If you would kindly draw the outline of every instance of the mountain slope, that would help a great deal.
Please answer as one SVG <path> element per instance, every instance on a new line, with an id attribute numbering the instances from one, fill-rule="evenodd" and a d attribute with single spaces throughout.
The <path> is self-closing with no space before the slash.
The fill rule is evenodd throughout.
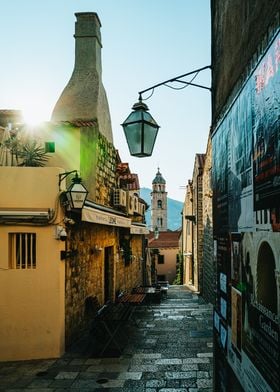
<path id="1" fill-rule="evenodd" d="M 183 203 L 181 202 L 167 197 L 167 226 L 169 230 L 176 230 L 180 228 L 181 226 L 181 212 L 183 207 Z M 140 197 L 150 206 L 151 206 L 151 194 L 152 190 L 148 188 L 141 188 L 140 191 Z M 149 208 L 146 213 L 146 223 L 149 228 L 151 225 L 151 207 L 149 207 Z"/>

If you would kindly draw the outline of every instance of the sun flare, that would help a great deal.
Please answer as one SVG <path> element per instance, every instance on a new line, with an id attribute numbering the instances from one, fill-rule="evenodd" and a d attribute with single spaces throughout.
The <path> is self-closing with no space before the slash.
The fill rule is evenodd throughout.
<path id="1" fill-rule="evenodd" d="M 26 105 L 22 110 L 24 123 L 33 127 L 42 123 L 50 120 L 48 119 L 49 115 L 45 107 L 41 105 L 37 104 L 36 106 L 33 101 L 32 105 Z"/>

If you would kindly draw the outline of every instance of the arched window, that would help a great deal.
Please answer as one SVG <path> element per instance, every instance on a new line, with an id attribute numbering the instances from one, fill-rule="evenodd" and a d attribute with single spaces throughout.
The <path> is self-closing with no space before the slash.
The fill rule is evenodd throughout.
<path id="1" fill-rule="evenodd" d="M 162 200 L 158 200 L 157 202 L 157 206 L 158 208 L 162 208 Z"/>
<path id="2" fill-rule="evenodd" d="M 257 296 L 258 302 L 265 306 L 268 309 L 275 314 L 277 314 L 277 289 L 275 273 L 275 260 L 273 252 L 270 246 L 267 242 L 263 242 L 260 247 L 258 254 L 257 265 Z"/>

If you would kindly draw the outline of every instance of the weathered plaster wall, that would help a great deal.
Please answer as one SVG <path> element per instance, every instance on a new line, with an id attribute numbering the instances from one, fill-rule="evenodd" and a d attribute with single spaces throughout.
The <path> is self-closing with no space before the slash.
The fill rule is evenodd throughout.
<path id="1" fill-rule="evenodd" d="M 60 252 L 64 247 L 63 243 L 55 238 L 55 223 L 61 221 L 62 217 L 60 208 L 56 214 L 57 220 L 41 226 L 37 225 L 0 224 L 0 354 L 0 361 L 21 360 L 58 357 L 64 353 L 64 333 L 65 311 L 64 302 L 65 276 L 64 263 L 60 261 Z M 33 211 L 47 209 L 55 207 L 58 194 L 58 174 L 62 170 L 58 168 L 18 167 L 0 167 L 1 194 L 0 203 L 0 210 L 19 209 Z M 15 268 L 11 263 L 11 250 L 9 246 L 9 236 L 15 233 L 32 233 L 36 235 L 36 268 Z"/>

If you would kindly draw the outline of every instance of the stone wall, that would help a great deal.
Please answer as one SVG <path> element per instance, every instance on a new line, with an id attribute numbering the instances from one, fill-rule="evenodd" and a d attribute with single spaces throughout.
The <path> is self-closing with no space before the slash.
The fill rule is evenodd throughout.
<path id="1" fill-rule="evenodd" d="M 132 255 L 131 257 L 131 261 L 128 266 L 124 261 L 122 256 L 120 256 L 116 267 L 116 291 L 118 292 L 127 291 L 131 291 L 132 288 L 138 286 L 142 284 L 142 235 L 132 235 L 130 240 L 131 246 L 131 251 Z"/>
<path id="2" fill-rule="evenodd" d="M 213 304 L 215 300 L 215 289 L 216 277 L 215 266 L 213 256 L 213 228 L 212 205 L 212 193 L 211 180 L 212 158 L 211 138 L 209 136 L 205 158 L 203 174 L 203 229 L 203 255 L 202 259 L 203 269 L 203 296 L 205 300 Z"/>
<path id="3" fill-rule="evenodd" d="M 116 292 L 125 291 L 130 291 L 134 287 L 141 284 L 142 272 L 142 236 L 138 235 L 131 236 L 131 251 L 132 255 L 130 264 L 126 266 L 119 248 L 119 228 L 110 226 L 82 222 L 69 228 L 69 243 L 71 243 L 71 250 L 77 251 L 76 255 L 65 260 L 66 268 L 65 309 L 66 318 L 65 322 L 66 346 L 67 347 L 80 336 L 83 330 L 88 327 L 88 322 L 85 316 L 85 301 L 88 296 L 96 296 L 101 306 L 104 302 L 105 296 L 105 248 L 112 248 L 112 257 L 110 261 L 108 288 L 111 301 L 115 299 Z"/>
<path id="4" fill-rule="evenodd" d="M 193 254 L 194 276 L 194 285 L 199 292 L 202 288 L 202 262 L 203 240 L 203 209 L 202 205 L 203 199 L 203 184 L 202 173 L 204 161 L 204 154 L 196 154 L 194 166 L 192 182 L 193 186 L 193 212 L 195 216 L 195 223 L 193 229 Z"/>
<path id="5" fill-rule="evenodd" d="M 89 199 L 103 205 L 110 206 L 111 202 L 111 191 L 116 185 L 116 151 L 112 143 L 109 142 L 98 130 L 98 125 L 94 126 L 88 127 L 81 127 L 81 172 L 89 193 Z"/>

